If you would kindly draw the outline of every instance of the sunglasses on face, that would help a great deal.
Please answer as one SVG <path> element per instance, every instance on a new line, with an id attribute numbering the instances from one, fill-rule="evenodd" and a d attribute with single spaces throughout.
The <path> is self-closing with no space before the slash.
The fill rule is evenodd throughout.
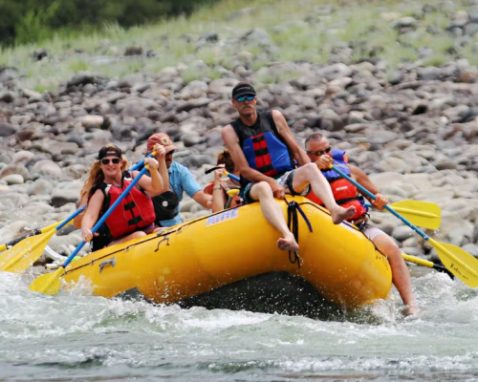
<path id="1" fill-rule="evenodd" d="M 110 161 L 114 164 L 118 164 L 120 163 L 120 159 L 118 158 L 105 158 L 101 160 L 101 162 L 103 165 L 107 165 L 111 162 Z"/>
<path id="2" fill-rule="evenodd" d="M 167 156 L 172 156 L 174 154 L 175 150 L 173 150 L 165 154 Z"/>
<path id="3" fill-rule="evenodd" d="M 330 153 L 331 149 L 331 147 L 328 147 L 322 150 L 312 151 L 310 151 L 306 150 L 307 153 L 313 155 L 317 156 L 321 156 L 321 155 Z"/>
<path id="4" fill-rule="evenodd" d="M 235 100 L 239 102 L 244 102 L 245 100 L 252 101 L 255 99 L 255 96 L 242 96 L 235 99 Z"/>

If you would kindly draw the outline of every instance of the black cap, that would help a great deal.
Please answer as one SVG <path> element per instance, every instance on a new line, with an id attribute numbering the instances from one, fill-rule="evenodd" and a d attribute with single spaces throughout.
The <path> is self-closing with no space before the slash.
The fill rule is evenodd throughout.
<path id="1" fill-rule="evenodd" d="M 256 92 L 253 86 L 249 84 L 244 83 L 240 83 L 233 88 L 232 93 L 232 99 L 237 99 L 238 97 L 245 96 L 256 96 Z"/>
<path id="2" fill-rule="evenodd" d="M 98 154 L 98 160 L 100 160 L 107 156 L 115 156 L 119 158 L 123 157 L 122 156 L 122 150 L 118 147 L 114 145 L 108 145 L 110 146 L 105 146 L 101 148 Z"/>

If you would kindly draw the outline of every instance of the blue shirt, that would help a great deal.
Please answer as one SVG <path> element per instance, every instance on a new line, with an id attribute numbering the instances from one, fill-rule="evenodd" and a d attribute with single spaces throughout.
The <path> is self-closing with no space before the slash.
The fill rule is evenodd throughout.
<path id="1" fill-rule="evenodd" d="M 177 162 L 173 161 L 171 165 L 168 169 L 170 186 L 177 195 L 180 202 L 183 197 L 183 192 L 186 192 L 191 198 L 198 191 L 202 190 L 202 188 L 187 167 Z M 176 209 L 177 215 L 172 219 L 160 221 L 161 226 L 168 227 L 184 222 L 180 215 L 180 205 Z"/>

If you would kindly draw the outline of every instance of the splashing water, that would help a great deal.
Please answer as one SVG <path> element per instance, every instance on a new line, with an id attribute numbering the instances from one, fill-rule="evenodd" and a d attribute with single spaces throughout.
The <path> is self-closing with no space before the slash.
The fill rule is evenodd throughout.
<path id="1" fill-rule="evenodd" d="M 162 378 L 174 381 L 236 381 L 351 380 L 358 381 L 377 380 L 384 381 L 407 380 L 423 381 L 456 380 L 478 381 L 478 306 L 477 292 L 442 274 L 432 273 L 412 280 L 421 313 L 417 318 L 403 318 L 400 313 L 401 303 L 395 290 L 390 299 L 348 315 L 346 320 L 325 322 L 307 318 L 224 310 L 207 310 L 202 308 L 182 309 L 176 306 L 156 306 L 143 302 L 103 298 L 84 295 L 84 290 L 75 290 L 52 297 L 32 293 L 26 288 L 32 277 L 0 273 L 0 380 L 44 381 L 71 380 L 91 381 L 118 380 L 157 380 Z"/>

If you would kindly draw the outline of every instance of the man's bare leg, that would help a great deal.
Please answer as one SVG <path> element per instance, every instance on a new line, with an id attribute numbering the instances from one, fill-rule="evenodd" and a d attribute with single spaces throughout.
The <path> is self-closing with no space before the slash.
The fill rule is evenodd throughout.
<path id="1" fill-rule="evenodd" d="M 288 228 L 281 207 L 275 200 L 270 185 L 266 182 L 260 182 L 251 186 L 250 195 L 251 198 L 260 202 L 262 213 L 268 222 L 281 233 L 282 237 L 278 242 L 278 246 L 281 250 L 294 251 L 298 251 L 299 247 L 293 235 Z"/>
<path id="2" fill-rule="evenodd" d="M 314 163 L 309 163 L 295 170 L 293 181 L 293 187 L 296 192 L 300 192 L 303 190 L 310 184 L 314 192 L 324 203 L 331 214 L 332 218 L 334 224 L 339 224 L 344 220 L 353 217 L 356 211 L 354 205 L 346 209 L 338 205 L 335 200 L 329 183 Z"/>
<path id="3" fill-rule="evenodd" d="M 401 255 L 401 251 L 392 238 L 385 234 L 380 234 L 373 239 L 373 242 L 378 250 L 388 257 L 392 272 L 392 280 L 400 295 L 406 307 L 405 315 L 410 315 L 418 313 L 418 311 L 413 293 L 409 271 Z"/>

